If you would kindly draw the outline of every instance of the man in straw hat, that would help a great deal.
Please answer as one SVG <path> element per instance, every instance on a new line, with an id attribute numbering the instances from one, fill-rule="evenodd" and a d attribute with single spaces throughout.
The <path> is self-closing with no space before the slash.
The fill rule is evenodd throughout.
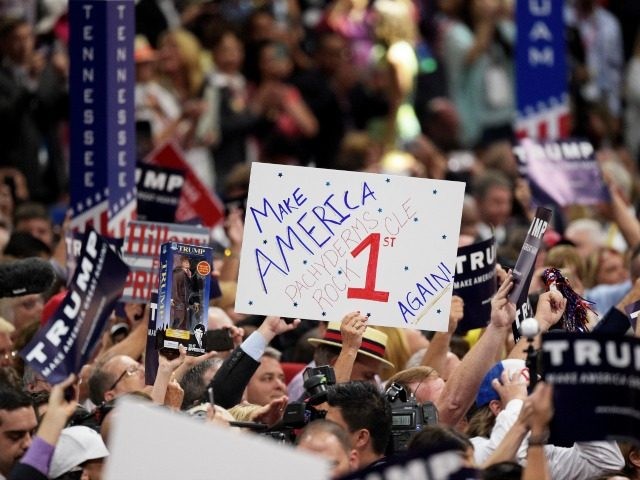
<path id="1" fill-rule="evenodd" d="M 368 327 L 367 322 L 368 318 L 358 312 L 351 312 L 345 316 L 341 322 L 329 322 L 322 338 L 313 338 L 308 341 L 316 346 L 313 362 L 307 366 L 311 367 L 329 365 L 333 367 L 335 371 L 337 383 L 343 383 L 351 380 L 375 383 L 383 368 L 394 366 L 384 358 L 387 341 L 387 335 L 381 331 Z M 299 399 L 303 394 L 302 371 L 288 384 L 289 399 Z"/>

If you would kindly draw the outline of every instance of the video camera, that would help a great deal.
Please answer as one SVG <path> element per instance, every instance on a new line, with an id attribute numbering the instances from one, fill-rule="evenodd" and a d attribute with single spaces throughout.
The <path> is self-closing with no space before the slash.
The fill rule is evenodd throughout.
<path id="1" fill-rule="evenodd" d="M 302 428 L 312 421 L 324 418 L 327 413 L 322 410 L 318 410 L 314 407 L 325 402 L 327 398 L 328 388 L 336 383 L 335 373 L 332 367 L 328 366 L 322 366 L 318 367 L 309 367 L 303 371 L 304 401 L 289 403 L 285 409 L 281 422 L 276 425 L 273 429 L 262 434 L 283 443 L 292 442 L 294 439 L 294 430 Z"/>
<path id="2" fill-rule="evenodd" d="M 437 409 L 432 402 L 426 402 L 423 404 L 418 404 L 414 396 L 408 395 L 406 389 L 401 385 L 397 383 L 392 383 L 384 393 L 391 406 L 392 420 L 392 440 L 393 453 L 403 452 L 407 450 L 407 445 L 411 437 L 416 433 L 422 430 L 425 425 L 430 425 L 437 424 L 438 420 L 438 414 Z"/>

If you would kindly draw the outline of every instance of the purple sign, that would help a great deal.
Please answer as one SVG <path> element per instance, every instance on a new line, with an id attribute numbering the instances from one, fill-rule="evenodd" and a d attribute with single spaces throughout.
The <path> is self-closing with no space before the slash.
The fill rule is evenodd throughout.
<path id="1" fill-rule="evenodd" d="M 86 235 L 74 275 L 69 287 L 68 293 L 55 313 L 44 327 L 40 329 L 31 341 L 20 353 L 26 363 L 40 373 L 51 383 L 58 383 L 63 380 L 71 373 L 77 373 L 90 359 L 94 349 L 99 342 L 108 319 L 123 290 L 128 270 L 126 265 L 103 238 L 93 230 L 89 230 Z"/>
<path id="2" fill-rule="evenodd" d="M 102 234 L 120 238 L 124 236 L 126 222 L 135 217 L 136 205 L 134 170 L 136 162 L 134 100 L 135 68 L 134 64 L 135 0 L 69 0 L 70 48 L 70 68 L 69 89 L 71 94 L 70 131 L 71 208 L 73 213 L 72 226 L 83 232 L 89 225 Z"/>
<path id="3" fill-rule="evenodd" d="M 555 204 L 562 207 L 575 204 L 586 205 L 609 201 L 608 191 L 603 181 L 599 166 L 595 157 L 593 146 L 587 140 L 573 139 L 561 141 L 539 143 L 525 138 L 514 150 L 519 162 L 521 173 L 528 179 L 535 203 L 539 205 Z"/>

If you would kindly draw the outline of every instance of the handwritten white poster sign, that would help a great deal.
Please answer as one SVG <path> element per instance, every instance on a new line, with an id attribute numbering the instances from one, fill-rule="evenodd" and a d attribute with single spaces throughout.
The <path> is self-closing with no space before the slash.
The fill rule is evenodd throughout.
<path id="1" fill-rule="evenodd" d="M 358 310 L 368 316 L 372 325 L 442 330 L 447 328 L 465 183 L 376 174 L 254 163 L 252 167 L 250 189 L 247 203 L 236 307 L 237 312 L 321 320 L 340 320 L 346 313 Z"/>

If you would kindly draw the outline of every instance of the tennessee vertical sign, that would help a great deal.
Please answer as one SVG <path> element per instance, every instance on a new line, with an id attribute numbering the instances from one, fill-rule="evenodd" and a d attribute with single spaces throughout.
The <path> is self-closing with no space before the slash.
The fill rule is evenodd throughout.
<path id="1" fill-rule="evenodd" d="M 134 17 L 135 13 L 135 0 L 69 0 L 70 37 L 70 93 L 71 103 L 70 124 L 71 136 L 70 153 L 72 226 L 82 231 L 89 226 L 104 234 L 115 237 L 123 237 L 126 223 L 135 216 L 136 206 L 135 183 L 135 136 L 134 93 L 135 77 L 133 49 L 135 33 Z"/>

